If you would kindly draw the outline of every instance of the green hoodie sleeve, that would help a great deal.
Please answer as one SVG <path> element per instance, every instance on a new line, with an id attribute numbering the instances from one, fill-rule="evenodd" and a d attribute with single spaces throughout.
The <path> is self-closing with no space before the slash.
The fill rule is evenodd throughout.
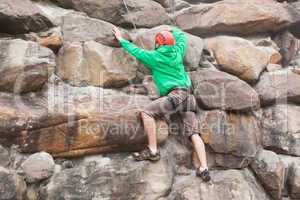
<path id="1" fill-rule="evenodd" d="M 187 45 L 188 39 L 185 33 L 179 29 L 178 28 L 174 28 L 173 30 L 172 28 L 172 31 L 176 41 L 176 43 L 175 47 L 178 48 L 180 53 L 181 53 L 183 59 L 186 54 L 187 50 Z"/>
<path id="2" fill-rule="evenodd" d="M 155 59 L 155 51 L 151 51 L 142 49 L 138 47 L 132 43 L 127 40 L 123 39 L 119 41 L 121 42 L 120 43 L 123 48 L 124 49 L 129 53 L 135 57 L 135 58 L 141 62 L 147 67 L 150 69 L 152 69 L 156 66 Z"/>

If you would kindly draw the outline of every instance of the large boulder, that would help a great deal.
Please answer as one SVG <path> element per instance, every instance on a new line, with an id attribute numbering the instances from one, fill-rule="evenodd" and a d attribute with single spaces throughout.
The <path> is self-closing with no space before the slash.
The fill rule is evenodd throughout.
<path id="1" fill-rule="evenodd" d="M 193 83 L 194 89 L 194 94 L 199 104 L 203 107 L 209 109 L 235 110 L 245 110 L 256 109 L 260 107 L 258 95 L 255 90 L 251 88 L 248 84 L 234 76 L 223 72 L 211 70 L 197 70 L 199 71 L 190 73 L 190 76 Z"/>
<path id="2" fill-rule="evenodd" d="M 249 1 L 228 0 L 226 1 L 222 1 L 212 4 L 204 4 L 196 5 L 178 12 L 175 18 L 176 24 L 184 30 L 193 34 L 198 35 L 217 33 L 226 33 L 251 34 L 265 32 L 274 32 L 289 25 L 293 22 L 289 13 L 283 5 L 277 2 L 264 0 L 264 1 L 253 0 Z"/>
<path id="3" fill-rule="evenodd" d="M 184 64 L 186 68 L 188 71 L 197 69 L 199 66 L 201 58 L 202 51 L 204 46 L 204 41 L 200 38 L 187 33 L 188 39 L 188 46 L 187 53 L 184 60 Z M 150 29 L 144 29 L 139 32 L 136 36 L 135 41 L 138 45 L 149 50 L 153 50 L 155 47 L 155 38 L 156 34 L 164 30 L 168 30 L 173 28 L 170 26 L 163 25 Z"/>
<path id="4" fill-rule="evenodd" d="M 10 200 L 23 199 L 25 198 L 26 187 L 26 183 L 25 182 L 21 176 L 17 175 L 15 171 L 11 171 L 5 168 L 1 167 L 0 168 L 0 199 L 6 200 Z"/>
<path id="5" fill-rule="evenodd" d="M 300 156 L 300 136 L 299 132 L 300 128 L 300 121 L 298 117 L 300 113 L 300 107 L 296 105 L 283 104 L 279 104 L 264 109 L 262 121 L 262 125 L 264 134 L 263 135 L 263 145 L 267 148 L 280 153 L 292 155 Z"/>
<path id="6" fill-rule="evenodd" d="M 156 163 L 150 164 L 147 162 L 134 162 L 128 155 L 119 154 L 115 156 L 105 157 L 98 156 L 84 158 L 79 165 L 71 169 L 62 170 L 61 172 L 54 174 L 49 183 L 41 190 L 40 194 L 43 199 L 55 200 L 56 199 L 136 199 L 155 200 L 167 195 L 171 189 L 173 180 L 173 172 L 171 164 L 166 159 L 162 159 Z"/>
<path id="7" fill-rule="evenodd" d="M 55 26 L 59 26 L 63 25 L 63 17 L 68 14 L 70 13 L 77 14 L 75 13 L 80 14 L 80 13 L 70 9 L 65 9 L 49 1 L 35 1 L 33 2 L 45 15 Z"/>
<path id="8" fill-rule="evenodd" d="M 300 166 L 297 166 L 295 164 L 291 170 L 290 176 L 289 176 L 288 181 L 289 189 L 290 187 L 289 193 L 292 199 L 299 199 L 300 197 Z"/>
<path id="9" fill-rule="evenodd" d="M 2 146 L 0 144 L 0 167 L 7 167 L 10 163 L 10 155 L 9 151 Z"/>
<path id="10" fill-rule="evenodd" d="M 269 63 L 277 64 L 281 59 L 281 55 L 277 51 L 270 47 L 255 46 L 252 42 L 238 37 L 222 36 L 217 37 L 209 38 L 205 40 L 207 48 L 213 52 L 220 69 L 223 71 L 233 74 L 246 81 L 251 83 L 256 82 L 259 78 L 262 71 L 266 68 Z"/>
<path id="11" fill-rule="evenodd" d="M 127 84 L 130 81 L 136 77 L 137 67 L 138 67 L 137 62 L 135 59 L 120 48 L 115 48 L 103 45 L 94 41 L 90 41 L 83 43 L 77 42 L 65 43 L 58 54 L 57 63 L 57 68 L 56 73 L 58 76 L 72 85 L 77 86 L 84 86 L 89 85 L 105 87 L 120 87 Z"/>
<path id="12" fill-rule="evenodd" d="M 32 3 L 30 0 L 21 0 L 23 1 L 15 0 L 2 0 L 0 3 L 0 32 L 12 34 L 17 34 L 24 33 L 32 31 L 34 32 L 41 31 L 45 30 L 52 26 L 52 24 L 48 18 L 44 16 L 44 15 L 40 9 L 34 5 Z"/>
<path id="13" fill-rule="evenodd" d="M 254 162 L 251 163 L 251 166 L 257 176 L 262 183 L 264 187 L 274 199 L 276 199 L 280 200 L 282 197 L 282 191 L 284 187 L 285 175 L 285 169 L 284 165 L 277 154 L 271 151 L 264 150 L 260 150 L 257 154 L 256 158 L 255 158 Z"/>
<path id="14" fill-rule="evenodd" d="M 282 62 L 283 66 L 287 66 L 294 63 L 291 63 L 291 61 L 295 60 L 295 59 L 297 55 L 300 50 L 300 40 L 294 37 L 289 31 L 285 30 L 286 31 L 279 32 L 274 38 L 274 40 L 279 48 L 280 48 L 280 52 L 282 56 Z"/>
<path id="15" fill-rule="evenodd" d="M 189 7 L 190 5 L 189 3 L 183 0 L 153 0 L 159 3 L 165 8 L 166 8 L 166 11 L 170 13 L 174 13 L 174 12 L 182 9 L 185 8 Z"/>
<path id="16" fill-rule="evenodd" d="M 31 155 L 23 162 L 21 166 L 27 182 L 32 183 L 38 182 L 42 180 L 46 179 L 52 176 L 54 169 L 55 164 L 53 159 L 51 155 L 45 152 L 39 152 L 41 153 L 36 153 Z"/>
<path id="17" fill-rule="evenodd" d="M 231 155 L 231 159 L 227 159 L 226 161 L 229 162 L 234 159 L 240 161 L 236 163 L 235 167 L 231 163 L 224 163 L 225 168 L 229 165 L 234 168 L 239 168 L 246 167 L 252 161 L 256 154 L 261 143 L 261 133 L 258 122 L 255 117 L 250 114 L 245 114 L 227 113 L 224 111 L 215 110 L 211 111 L 202 111 L 199 116 L 199 131 L 205 143 L 209 145 L 215 153 L 223 154 L 227 154 Z"/>
<path id="18" fill-rule="evenodd" d="M 105 45 L 114 46 L 120 46 L 118 41 L 115 38 L 112 31 L 114 25 L 110 23 L 101 20 L 90 18 L 82 13 L 68 13 L 62 17 L 63 24 L 62 25 L 62 32 L 64 41 L 71 42 L 81 42 L 93 40 Z M 130 35 L 123 31 L 124 38 L 130 39 Z"/>
<path id="19" fill-rule="evenodd" d="M 20 98 L 6 94 L 2 94 L 0 100 L 0 107 L 1 119 L 0 128 L 1 132 L 0 143 L 2 145 L 8 146 L 13 144 L 18 145 L 21 151 L 29 153 L 45 151 L 57 157 L 78 156 L 89 154 L 138 150 L 143 149 L 147 141 L 146 133 L 144 132 L 139 113 L 142 108 L 151 102 L 146 96 L 130 96 L 123 93 L 94 87 L 81 88 L 71 87 L 61 83 L 57 85 L 48 85 L 48 89 L 44 91 L 40 96 L 24 96 Z M 159 142 L 163 142 L 168 137 L 168 125 L 161 121 L 157 124 Z"/>
<path id="20" fill-rule="evenodd" d="M 300 38 L 300 27 L 299 29 L 300 21 L 300 2 L 298 1 L 292 3 L 288 5 L 287 4 L 287 8 L 289 12 L 292 16 L 293 20 L 293 23 L 291 27 L 290 26 L 290 30 L 293 34 L 294 35 L 298 38 Z"/>
<path id="21" fill-rule="evenodd" d="M 127 1 L 117 0 L 111 0 L 108 4 L 106 0 L 88 0 L 90 1 L 82 0 L 52 0 L 65 8 L 71 8 L 83 12 L 87 13 L 89 17 L 97 18 L 117 25 L 124 26 L 132 26 L 133 21 L 137 27 L 153 27 L 164 23 L 170 20 L 163 7 L 159 3 L 149 0 L 143 0 L 135 1 L 131 0 Z"/>
<path id="22" fill-rule="evenodd" d="M 55 65 L 55 56 L 50 49 L 41 46 L 34 42 L 28 42 L 23 40 L 17 39 L 11 40 L 0 40 L 1 49 L 0 54 L 0 74 L 1 78 L 0 83 L 0 91 L 19 93 L 34 91 L 41 88 L 46 81 L 47 81 L 49 76 L 53 73 Z"/>
<path id="23" fill-rule="evenodd" d="M 280 159 L 284 165 L 285 169 L 285 179 L 284 192 L 284 196 L 288 196 L 293 197 L 293 194 L 290 192 L 294 191 L 296 195 L 300 193 L 298 192 L 297 192 L 297 182 L 299 179 L 297 176 L 297 172 L 295 171 L 298 166 L 300 166 L 300 157 L 291 156 L 285 155 L 278 155 Z M 294 199 L 297 199 L 297 195 L 296 198 Z M 293 189 L 292 189 L 293 187 L 295 188 Z"/>
<path id="24" fill-rule="evenodd" d="M 290 102 L 299 103 L 300 101 L 300 86 L 299 88 L 300 80 L 300 75 L 296 73 L 295 73 L 291 70 L 281 70 L 277 71 L 265 73 L 261 76 L 260 81 L 255 85 L 255 89 L 259 95 L 261 102 L 262 105 L 269 105 L 276 102 L 284 102 L 282 103 Z"/>
<path id="25" fill-rule="evenodd" d="M 238 200 L 242 199 L 261 200 L 269 200 L 271 199 L 261 186 L 257 181 L 251 171 L 247 169 L 243 170 L 227 170 L 211 171 L 212 180 L 210 185 L 200 180 L 200 178 L 193 176 L 195 175 L 178 177 L 175 182 L 173 189 L 167 199 L 170 200 L 190 200 L 201 199 L 218 200 L 223 199 Z"/>

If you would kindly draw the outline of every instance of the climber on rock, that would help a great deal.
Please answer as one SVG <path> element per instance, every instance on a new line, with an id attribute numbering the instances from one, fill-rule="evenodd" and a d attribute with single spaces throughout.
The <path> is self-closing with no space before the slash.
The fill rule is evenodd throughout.
<path id="1" fill-rule="evenodd" d="M 196 168 L 196 175 L 200 177 L 205 181 L 209 181 L 210 177 L 207 165 L 205 146 L 197 130 L 197 125 L 196 112 L 197 104 L 195 98 L 192 93 L 192 84 L 190 79 L 184 68 L 183 62 L 187 49 L 187 37 L 184 32 L 176 28 L 158 33 L 155 38 L 155 50 L 151 51 L 142 49 L 122 37 L 120 30 L 115 26 L 113 31 L 116 38 L 124 49 L 136 58 L 152 71 L 153 77 L 156 85 L 159 90 L 161 97 L 149 104 L 141 113 L 141 117 L 143 122 L 144 128 L 148 138 L 148 146 L 140 152 L 133 154 L 135 160 L 140 161 L 145 160 L 156 161 L 160 160 L 160 153 L 157 146 L 156 129 L 155 119 L 163 117 L 172 113 L 179 112 L 184 124 L 184 134 L 189 138 L 193 145 L 198 160 L 200 164 Z"/>

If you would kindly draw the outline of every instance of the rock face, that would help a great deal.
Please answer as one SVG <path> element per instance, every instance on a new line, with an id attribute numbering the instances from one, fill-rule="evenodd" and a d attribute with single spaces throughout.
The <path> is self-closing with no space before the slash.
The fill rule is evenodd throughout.
<path id="1" fill-rule="evenodd" d="M 298 115 L 299 115 L 300 111 L 299 107 L 295 105 L 287 105 L 283 104 L 281 105 L 277 105 L 264 109 L 262 125 L 264 129 L 263 140 L 263 145 L 267 148 L 271 149 L 276 152 L 281 153 L 293 155 L 300 156 L 300 150 L 299 146 L 300 142 L 299 132 L 300 126 Z"/>
<path id="2" fill-rule="evenodd" d="M 284 185 L 285 169 L 283 163 L 275 153 L 271 151 L 262 150 L 260 151 L 259 151 L 254 161 L 251 165 L 252 168 L 263 184 L 266 189 L 271 195 L 274 199 L 281 199 L 283 187 Z"/>
<path id="3" fill-rule="evenodd" d="M 186 68 L 188 71 L 197 69 L 199 66 L 201 58 L 202 51 L 204 46 L 204 43 L 202 39 L 198 37 L 188 34 L 188 40 L 189 40 L 187 52 L 186 56 L 184 60 L 184 64 Z M 155 47 L 155 38 L 156 34 L 164 30 L 168 30 L 173 28 L 170 26 L 162 25 L 164 26 L 159 26 L 154 28 L 140 31 L 137 35 L 135 41 L 138 45 L 149 50 L 153 50 Z"/>
<path id="4" fill-rule="evenodd" d="M 191 73 L 190 75 L 194 88 L 194 94 L 199 104 L 203 107 L 210 109 L 235 110 L 246 110 L 255 109 L 259 108 L 260 104 L 259 99 L 257 94 L 248 84 L 241 80 L 233 76 L 223 72 L 211 70 L 201 70 Z M 236 94 L 240 94 L 237 97 Z"/>
<path id="5" fill-rule="evenodd" d="M 270 1 L 259 1 L 255 0 L 247 1 L 230 0 L 228 1 L 221 1 L 214 4 L 204 5 L 196 5 L 181 11 L 177 15 L 175 19 L 177 25 L 186 31 L 196 35 L 199 35 L 215 33 L 225 33 L 252 34 L 264 32 L 275 31 L 290 25 L 293 21 L 285 7 L 281 4 Z"/>
<path id="6" fill-rule="evenodd" d="M 0 144 L 6 145 L 17 144 L 22 152 L 34 152 L 45 151 L 56 156 L 80 156 L 80 155 L 119 151 L 124 151 L 135 150 L 143 148 L 146 141 L 146 136 L 142 128 L 139 112 L 149 101 L 148 97 L 138 96 L 134 97 L 113 91 L 94 88 L 86 89 L 73 88 L 65 85 L 52 86 L 47 90 L 43 96 L 29 99 L 15 99 L 10 96 L 2 96 L 1 101 L 1 128 L 1 133 Z M 157 125 L 159 139 L 162 143 L 168 135 L 168 126 L 163 121 Z M 56 96 L 57 92 L 62 95 Z M 44 99 L 48 96 L 48 100 Z"/>
<path id="7" fill-rule="evenodd" d="M 93 40 L 105 45 L 114 46 L 119 46 L 118 42 L 113 35 L 112 31 L 113 25 L 107 22 L 101 20 L 90 18 L 83 14 L 77 13 L 69 13 L 62 17 L 63 24 L 62 25 L 62 32 L 64 41 L 73 42 L 80 42 Z M 125 32 L 124 37 L 129 40 L 129 34 L 128 36 Z"/>
<path id="8" fill-rule="evenodd" d="M 207 38 L 205 42 L 207 46 L 214 54 L 221 70 L 235 75 L 244 80 L 251 83 L 257 81 L 261 73 L 267 66 L 273 58 L 279 53 L 269 47 L 259 47 L 252 44 L 251 42 L 241 38 L 236 37 L 222 36 L 208 39 Z M 279 61 L 276 58 L 275 61 Z"/>
<path id="9" fill-rule="evenodd" d="M 49 200 L 70 198 L 91 199 L 141 199 L 154 200 L 167 195 L 171 188 L 173 175 L 172 167 L 166 160 L 162 160 L 154 164 L 149 165 L 147 162 L 133 162 L 126 155 L 122 155 L 111 159 L 107 157 L 100 157 L 86 158 L 83 162 L 80 167 L 70 169 L 54 174 L 49 183 L 42 192 L 42 197 Z M 79 182 L 82 184 L 77 184 Z"/>
<path id="10" fill-rule="evenodd" d="M 106 0 L 91 0 L 87 1 L 83 0 L 53 0 L 62 6 L 66 8 L 70 8 L 87 13 L 91 17 L 96 18 L 107 21 L 113 23 L 117 25 L 125 26 L 132 26 L 133 21 L 137 27 L 152 27 L 168 22 L 169 18 L 164 9 L 161 5 L 153 1 L 149 0 L 145 0 L 133 1 L 134 0 L 125 1 L 125 5 L 122 0 L 111 0 L 108 4 Z M 127 8 L 129 9 L 127 12 Z"/>
<path id="11" fill-rule="evenodd" d="M 254 117 L 250 115 L 244 114 L 239 114 L 227 113 L 223 111 L 213 110 L 215 111 L 208 111 L 201 114 L 200 113 L 199 124 L 201 135 L 205 143 L 207 144 L 212 148 L 214 152 L 222 154 L 227 154 L 231 155 L 236 162 L 234 166 L 230 159 L 227 159 L 228 163 L 224 163 L 225 167 L 227 165 L 233 168 L 239 168 L 247 166 L 254 158 L 259 146 L 261 142 L 261 134 L 258 123 Z"/>
<path id="12" fill-rule="evenodd" d="M 134 58 L 119 48 L 115 48 L 103 45 L 93 41 L 83 43 L 76 42 L 66 43 L 60 51 L 57 60 L 57 74 L 58 76 L 72 85 L 77 86 L 84 86 L 89 85 L 105 87 L 119 87 L 128 84 L 128 82 L 136 77 L 137 63 Z"/>
<path id="13" fill-rule="evenodd" d="M 7 167 L 10 163 L 10 158 L 9 153 L 5 148 L 0 145 L 0 166 L 3 167 Z"/>
<path id="14" fill-rule="evenodd" d="M 40 181 L 48 178 L 52 176 L 54 170 L 54 166 L 55 164 L 53 159 L 51 155 L 45 152 L 40 152 L 42 153 L 37 153 L 32 155 L 22 163 L 22 169 L 25 174 L 26 180 L 27 182 L 32 183 Z"/>
<path id="15" fill-rule="evenodd" d="M 300 197 L 300 170 L 299 166 L 297 166 L 295 165 L 292 169 L 292 171 L 288 179 L 288 184 L 290 188 L 290 189 L 289 193 L 290 192 L 292 200 L 293 199 L 299 199 Z"/>
<path id="16" fill-rule="evenodd" d="M 0 40 L 1 49 L 0 54 L 1 59 L 0 60 L 0 73 L 1 77 L 0 84 L 0 90 L 8 92 L 21 93 L 32 91 L 34 91 L 41 88 L 46 81 L 47 81 L 49 76 L 53 73 L 55 65 L 55 57 L 52 51 L 37 44 L 33 42 L 28 42 L 18 39 L 13 40 Z"/>
<path id="17" fill-rule="evenodd" d="M 290 29 L 293 34 L 294 35 L 299 38 L 300 38 L 300 31 L 299 27 L 300 21 L 300 13 L 299 15 L 300 8 L 300 4 L 297 0 L 296 2 L 294 2 L 289 5 L 288 4 L 288 9 L 291 14 L 293 19 L 293 23 L 291 27 L 290 28 Z"/>
<path id="18" fill-rule="evenodd" d="M 280 49 L 280 52 L 283 58 L 282 61 L 283 66 L 288 66 L 295 58 L 300 50 L 300 40 L 296 38 L 288 31 L 282 31 L 275 36 L 274 40 Z"/>
<path id="19" fill-rule="evenodd" d="M 26 188 L 26 184 L 23 179 L 14 172 L 9 170 L 2 167 L 0 167 L 0 195 L 1 199 L 9 200 L 22 199 L 25 197 Z"/>
<path id="20" fill-rule="evenodd" d="M 141 0 L 0 0 L 0 200 L 205 200 L 300 200 L 300 98 L 300 25 L 299 0 L 278 1 L 272 0 Z M 188 50 L 183 63 L 192 81 L 198 106 L 196 114 L 198 127 L 193 130 L 201 136 L 204 143 L 208 165 L 212 178 L 209 183 L 204 183 L 201 178 L 195 176 L 195 170 L 203 164 L 193 147 L 193 142 L 184 136 L 184 125 L 178 112 L 156 120 L 157 136 L 161 158 L 158 162 L 135 162 L 130 152 L 143 150 L 147 145 L 147 137 L 140 114 L 143 109 L 159 97 L 155 83 L 147 68 L 122 49 L 113 32 L 115 26 L 119 27 L 124 38 L 147 50 L 154 50 L 156 33 L 176 26 L 183 29 L 188 38 Z"/>
<path id="21" fill-rule="evenodd" d="M 15 0 L 2 0 L 0 3 L 0 31 L 5 33 L 14 34 L 24 33 L 32 31 L 36 32 L 45 30 L 52 26 L 52 24 L 48 18 L 46 18 L 38 7 L 34 6 L 30 0 L 21 0 L 23 1 Z"/>
<path id="22" fill-rule="evenodd" d="M 283 103 L 290 102 L 299 103 L 300 88 L 298 86 L 300 83 L 300 75 L 290 70 L 281 70 L 279 71 L 271 72 L 263 74 L 259 82 L 256 84 L 255 89 L 259 95 L 262 104 L 265 105 L 269 105 L 276 102 L 278 103 L 283 102 Z"/>
<path id="23" fill-rule="evenodd" d="M 203 182 L 198 178 L 191 176 L 181 177 L 176 180 L 174 187 L 174 189 L 167 200 L 171 200 L 175 199 L 182 200 L 208 199 L 213 200 L 227 199 L 236 200 L 244 199 L 261 200 L 268 200 L 270 199 L 259 184 L 256 183 L 255 178 L 252 173 L 248 170 L 239 171 L 237 170 L 229 170 L 225 171 L 212 171 L 212 184 L 207 184 Z"/>

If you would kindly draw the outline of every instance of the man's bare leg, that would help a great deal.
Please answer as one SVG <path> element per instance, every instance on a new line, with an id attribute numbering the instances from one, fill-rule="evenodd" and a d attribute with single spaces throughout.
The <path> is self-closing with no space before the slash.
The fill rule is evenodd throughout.
<path id="1" fill-rule="evenodd" d="M 207 162 L 205 147 L 204 143 L 200 136 L 197 134 L 195 134 L 191 136 L 191 138 L 196 155 L 197 155 L 198 161 L 200 161 L 200 170 L 208 169 Z M 196 164 L 195 162 L 194 164 Z"/>
<path id="2" fill-rule="evenodd" d="M 142 112 L 141 114 L 142 122 L 143 120 L 144 129 L 147 135 L 148 139 L 148 146 L 149 148 L 154 154 L 157 153 L 157 145 L 156 128 L 155 119 L 146 114 Z"/>
<path id="3" fill-rule="evenodd" d="M 196 151 L 193 151 L 192 156 L 192 161 L 195 168 L 195 169 L 200 168 L 201 164 L 201 163 L 197 154 Z"/>

